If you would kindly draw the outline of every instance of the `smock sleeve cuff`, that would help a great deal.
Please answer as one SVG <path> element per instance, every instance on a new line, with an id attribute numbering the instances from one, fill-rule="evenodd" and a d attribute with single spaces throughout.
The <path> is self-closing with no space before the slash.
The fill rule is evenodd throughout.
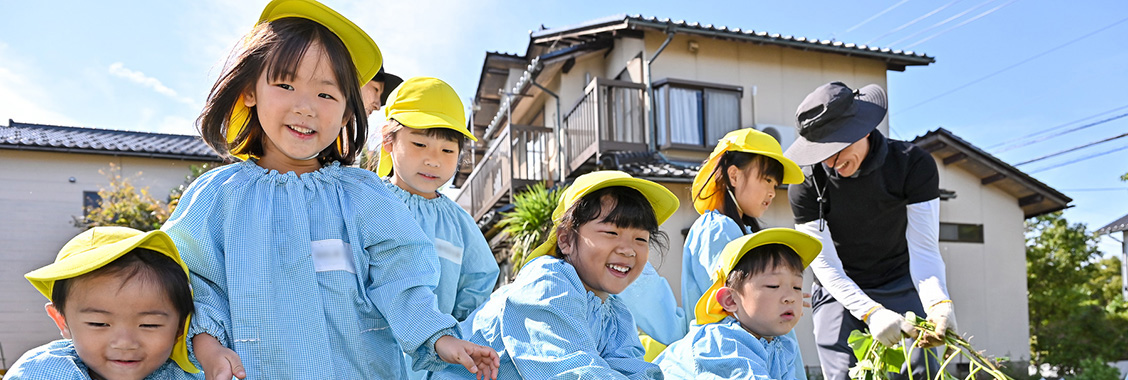
<path id="1" fill-rule="evenodd" d="M 457 326 L 446 328 L 437 332 L 433 335 L 417 350 L 412 367 L 413 371 L 428 371 L 433 372 L 441 370 L 450 364 L 442 360 L 437 353 L 435 346 L 438 340 L 444 336 L 448 335 L 461 340 L 461 335 Z"/>

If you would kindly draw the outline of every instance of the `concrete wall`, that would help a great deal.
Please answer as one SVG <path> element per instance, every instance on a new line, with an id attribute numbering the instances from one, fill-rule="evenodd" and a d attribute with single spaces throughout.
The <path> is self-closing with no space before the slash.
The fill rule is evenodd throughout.
<path id="1" fill-rule="evenodd" d="M 165 201 L 169 190 L 183 183 L 191 165 L 200 162 L 102 155 L 6 150 L 0 151 L 0 216 L 0 264 L 0 332 L 0 341 L 5 359 L 0 367 L 9 367 L 25 351 L 60 337 L 58 330 L 44 311 L 45 298 L 33 288 L 22 275 L 52 262 L 63 244 L 83 230 L 73 225 L 73 217 L 83 214 L 83 191 L 97 191 L 109 183 L 99 170 L 108 170 L 110 163 L 116 164 L 137 188 L 148 187 L 151 195 Z"/>

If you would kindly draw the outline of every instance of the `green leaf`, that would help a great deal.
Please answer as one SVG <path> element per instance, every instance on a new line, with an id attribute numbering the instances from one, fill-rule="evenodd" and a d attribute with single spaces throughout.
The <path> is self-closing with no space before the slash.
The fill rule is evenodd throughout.
<path id="1" fill-rule="evenodd" d="M 856 357 L 859 361 L 865 360 L 865 355 L 867 351 L 869 351 L 874 342 L 873 338 L 869 334 L 861 332 L 860 330 L 853 330 L 848 339 L 848 344 L 853 350 Z"/>
<path id="2" fill-rule="evenodd" d="M 884 365 L 884 370 L 887 372 L 899 372 L 906 359 L 905 356 L 904 351 L 897 349 L 885 349 L 881 356 L 881 361 Z"/>

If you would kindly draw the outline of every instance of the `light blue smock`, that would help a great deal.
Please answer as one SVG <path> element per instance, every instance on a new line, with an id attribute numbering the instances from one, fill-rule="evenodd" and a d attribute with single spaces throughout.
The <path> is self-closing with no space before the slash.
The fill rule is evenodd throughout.
<path id="1" fill-rule="evenodd" d="M 618 296 L 631 312 L 634 317 L 638 329 L 664 345 L 668 345 L 684 337 L 688 330 L 692 317 L 687 318 L 683 309 L 679 306 L 666 279 L 660 275 L 651 264 L 647 261 L 640 276 L 623 291 Z"/>
<path id="2" fill-rule="evenodd" d="M 187 336 L 208 333 L 239 355 L 250 379 L 286 378 L 319 379 L 370 378 L 399 379 L 406 375 L 401 351 L 417 357 L 416 369 L 436 369 L 445 366 L 434 352 L 434 344 L 442 335 L 460 336 L 455 319 L 437 309 L 434 289 L 438 282 L 438 260 L 432 244 L 396 196 L 392 195 L 373 172 L 332 163 L 314 172 L 299 175 L 268 170 L 250 161 L 220 167 L 202 175 L 189 186 L 163 230 L 171 236 L 190 270 L 196 310 Z"/>
<path id="3" fill-rule="evenodd" d="M 794 339 L 786 335 L 777 337 L 770 341 L 756 337 L 742 328 L 736 319 L 729 317 L 719 322 L 693 327 L 686 337 L 669 346 L 655 361 L 661 368 L 667 379 L 720 379 L 795 380 L 796 361 L 800 357 L 798 346 Z"/>
<path id="4" fill-rule="evenodd" d="M 41 379 L 64 380 L 90 380 L 89 368 L 78 355 L 71 339 L 60 339 L 30 350 L 22 355 L 12 366 L 4 376 L 4 380 L 34 380 Z M 170 359 L 143 380 L 166 380 L 195 379 L 194 375 L 185 372 L 173 361 Z"/>
<path id="5" fill-rule="evenodd" d="M 465 320 L 470 313 L 484 303 L 494 289 L 499 273 L 498 265 L 489 246 L 477 225 L 469 214 L 452 200 L 441 193 L 434 199 L 427 199 L 404 190 L 385 179 L 384 183 L 391 193 L 402 200 L 423 231 L 433 242 L 437 251 L 441 270 L 438 285 L 435 289 L 439 311 L 450 314 L 459 321 Z M 426 371 L 415 371 L 410 374 L 412 379 L 423 379 Z M 405 363 L 411 363 L 411 357 L 405 354 Z"/>
<path id="6" fill-rule="evenodd" d="M 695 311 L 696 303 L 714 282 L 710 275 L 716 266 L 716 261 L 727 244 L 733 240 L 745 235 L 736 222 L 723 214 L 715 210 L 710 210 L 699 216 L 690 228 L 684 245 L 682 275 L 682 306 L 689 320 L 695 319 Z M 795 377 L 799 380 L 807 380 L 805 366 L 800 356 L 795 362 Z M 790 340 L 797 341 L 794 330 L 785 334 Z"/>
<path id="7" fill-rule="evenodd" d="M 541 256 L 526 264 L 512 283 L 499 289 L 461 325 L 468 341 L 491 347 L 498 352 L 501 360 L 498 379 L 590 378 L 595 379 L 663 379 L 658 367 L 643 360 L 643 351 L 632 316 L 616 295 L 610 295 L 605 302 L 593 293 L 586 290 L 573 266 L 553 256 Z M 474 379 L 473 375 L 460 366 L 451 365 L 431 375 L 433 379 Z"/>

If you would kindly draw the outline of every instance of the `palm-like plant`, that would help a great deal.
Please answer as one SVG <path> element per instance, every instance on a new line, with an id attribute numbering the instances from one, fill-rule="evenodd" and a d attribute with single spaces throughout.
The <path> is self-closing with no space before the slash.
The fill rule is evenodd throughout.
<path id="1" fill-rule="evenodd" d="M 526 254 L 535 248 L 546 239 L 553 225 L 552 214 L 563 192 L 562 187 L 551 190 L 547 189 L 541 184 L 526 186 L 526 191 L 515 194 L 512 200 L 514 207 L 512 211 L 504 213 L 499 225 L 503 228 L 502 232 L 508 235 L 511 240 L 511 254 L 509 260 L 514 267 L 513 272 L 514 276 L 519 270 Z"/>

